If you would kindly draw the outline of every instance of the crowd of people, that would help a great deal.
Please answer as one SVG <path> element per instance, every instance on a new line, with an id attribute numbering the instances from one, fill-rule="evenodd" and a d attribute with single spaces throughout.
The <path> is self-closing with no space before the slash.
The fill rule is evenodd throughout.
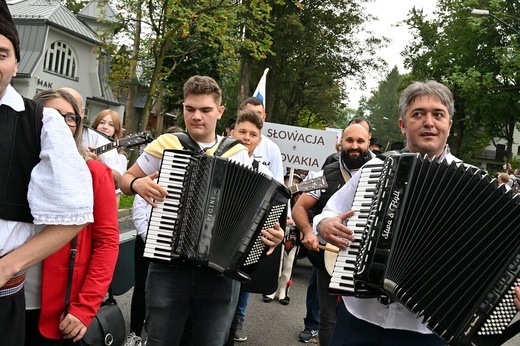
<path id="1" fill-rule="evenodd" d="M 22 97 L 10 84 L 20 60 L 20 44 L 17 30 L 4 0 L 0 0 L 0 119 L 0 234 L 0 339 L 4 345 L 71 345 L 81 340 L 103 301 L 110 286 L 119 251 L 118 207 L 120 194 L 135 195 L 132 218 L 139 236 L 135 243 L 135 281 L 131 309 L 130 333 L 125 345 L 231 345 L 248 340 L 244 322 L 253 311 L 247 311 L 249 295 L 247 286 L 213 269 L 178 258 L 168 263 L 144 259 L 143 254 L 151 209 L 167 198 L 169 192 L 157 182 L 163 151 L 173 149 L 219 155 L 287 185 L 323 176 L 329 187 L 292 196 L 286 212 L 273 227 L 260 230 L 269 257 L 283 241 L 280 281 L 274 291 L 262 293 L 265 304 L 277 300 L 284 305 L 290 304 L 289 284 L 298 246 L 306 249 L 312 270 L 306 293 L 306 312 L 303 329 L 297 338 L 302 342 L 315 342 L 321 345 L 444 345 L 443 341 L 422 324 L 420 319 L 400 304 L 376 299 L 362 299 L 329 294 L 330 273 L 325 262 L 325 251 L 344 251 L 355 238 L 344 222 L 353 216 L 351 209 L 361 170 L 366 163 L 384 161 L 384 148 L 373 135 L 369 119 L 355 118 L 343 131 L 337 152 L 326 159 L 322 169 L 305 176 L 284 174 L 282 156 L 277 145 L 261 134 L 266 115 L 263 101 L 255 97 L 246 98 L 239 106 L 238 115 L 226 125 L 226 136 L 216 135 L 217 125 L 225 111 L 220 87 L 212 77 L 192 76 L 183 86 L 183 113 L 185 129 L 171 128 L 147 146 L 134 164 L 127 168 L 127 154 L 120 148 L 96 156 L 94 149 L 124 136 L 120 114 L 108 109 L 98 113 L 90 127 L 84 126 L 83 96 L 69 87 L 41 91 L 32 100 Z M 398 125 L 406 141 L 401 152 L 418 153 L 431 159 L 465 165 L 451 153 L 447 142 L 454 112 L 454 100 L 451 91 L 440 82 L 413 82 L 401 93 Z M 497 174 L 497 182 L 518 194 L 520 172 L 505 164 L 503 172 Z M 514 305 L 520 310 L 520 288 L 515 288 Z M 71 259 L 75 264 L 73 274 L 69 272 Z M 71 274 L 74 280 L 71 286 L 66 285 Z M 272 267 L 277 276 L 280 268 Z"/>

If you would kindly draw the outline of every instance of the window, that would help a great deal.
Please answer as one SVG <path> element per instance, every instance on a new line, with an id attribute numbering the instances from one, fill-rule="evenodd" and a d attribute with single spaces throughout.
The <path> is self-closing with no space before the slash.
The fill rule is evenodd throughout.
<path id="1" fill-rule="evenodd" d="M 506 148 L 505 144 L 497 144 L 496 147 L 496 155 L 495 160 L 500 161 L 504 161 L 504 160 L 506 157 L 507 151 L 506 153 Z"/>
<path id="2" fill-rule="evenodd" d="M 56 41 L 51 44 L 49 48 L 46 52 L 44 60 L 44 71 L 59 75 L 65 77 L 77 80 L 77 67 L 75 54 L 67 43 L 60 41 Z"/>

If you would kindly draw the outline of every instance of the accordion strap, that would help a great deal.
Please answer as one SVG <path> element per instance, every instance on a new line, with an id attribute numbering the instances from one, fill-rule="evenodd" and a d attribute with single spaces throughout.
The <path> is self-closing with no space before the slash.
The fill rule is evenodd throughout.
<path id="1" fill-rule="evenodd" d="M 179 132 L 177 133 L 173 133 L 172 135 L 176 136 L 181 144 L 182 144 L 183 148 L 194 152 L 201 152 L 201 149 L 197 142 L 191 138 L 187 132 Z"/>
<path id="2" fill-rule="evenodd" d="M 243 143 L 240 140 L 228 137 L 224 137 L 220 142 L 214 154 L 215 157 L 221 156 L 230 149 L 234 147 L 235 145 Z"/>

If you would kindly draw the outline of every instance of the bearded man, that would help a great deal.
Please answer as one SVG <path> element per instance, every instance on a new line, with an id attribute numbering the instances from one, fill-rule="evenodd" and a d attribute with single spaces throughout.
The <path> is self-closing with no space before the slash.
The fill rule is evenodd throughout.
<path id="1" fill-rule="evenodd" d="M 320 239 L 313 233 L 311 221 L 315 215 L 320 214 L 328 199 L 346 183 L 364 164 L 375 156 L 368 149 L 370 142 L 370 133 L 366 127 L 358 123 L 353 123 L 343 131 L 339 160 L 327 165 L 314 177 L 325 176 L 328 184 L 327 189 L 313 191 L 306 194 L 302 194 L 292 210 L 292 216 L 296 225 L 303 235 L 302 243 L 309 251 L 308 257 L 316 270 L 319 301 L 319 318 L 318 336 L 320 346 L 327 346 L 335 326 L 336 316 L 335 309 L 338 302 L 337 296 L 328 294 L 328 287 L 331 277 L 325 268 L 323 250 L 319 250 L 318 246 Z"/>

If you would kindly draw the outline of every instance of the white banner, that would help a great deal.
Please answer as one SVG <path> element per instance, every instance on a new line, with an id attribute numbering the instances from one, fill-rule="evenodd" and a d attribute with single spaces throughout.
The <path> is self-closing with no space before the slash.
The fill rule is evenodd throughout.
<path id="1" fill-rule="evenodd" d="M 290 168 L 319 171 L 325 160 L 329 155 L 335 152 L 336 137 L 336 133 L 329 131 L 319 130 L 273 123 L 265 122 L 262 131 L 262 135 L 269 138 L 277 144 L 280 149 L 284 166 Z"/>

